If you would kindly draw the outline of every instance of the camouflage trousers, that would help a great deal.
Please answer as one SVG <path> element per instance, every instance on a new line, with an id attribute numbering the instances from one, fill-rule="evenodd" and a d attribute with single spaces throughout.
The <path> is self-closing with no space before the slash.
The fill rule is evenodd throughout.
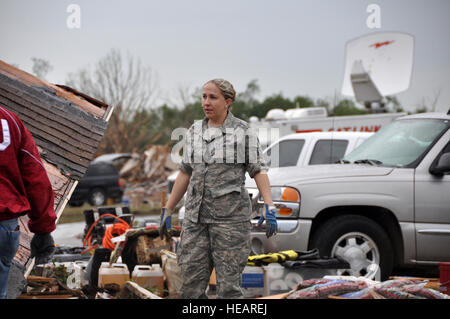
<path id="1" fill-rule="evenodd" d="M 251 225 L 250 221 L 231 223 L 194 223 L 184 219 L 180 243 L 177 250 L 178 265 L 180 266 L 182 282 L 181 293 L 181 298 L 188 299 L 192 299 L 207 298 L 206 291 L 212 270 L 215 266 L 217 284 L 217 298 L 224 298 L 228 299 L 243 298 L 241 287 L 241 275 L 247 262 L 250 251 L 250 239 Z"/>

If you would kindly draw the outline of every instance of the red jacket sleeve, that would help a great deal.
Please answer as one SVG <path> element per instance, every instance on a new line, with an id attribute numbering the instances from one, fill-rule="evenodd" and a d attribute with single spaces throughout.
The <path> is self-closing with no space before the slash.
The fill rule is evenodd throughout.
<path id="1" fill-rule="evenodd" d="M 20 169 L 27 196 L 31 209 L 28 215 L 30 219 L 28 225 L 31 232 L 40 234 L 51 233 L 56 227 L 56 215 L 54 211 L 54 195 L 52 187 L 46 171 L 33 138 L 31 134 L 21 122 L 19 122 L 22 127 L 22 138 L 21 147 L 19 151 L 19 161 Z"/>

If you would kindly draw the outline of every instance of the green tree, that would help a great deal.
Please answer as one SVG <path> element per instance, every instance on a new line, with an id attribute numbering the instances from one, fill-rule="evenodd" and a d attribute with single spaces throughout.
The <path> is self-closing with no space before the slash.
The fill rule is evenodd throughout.
<path id="1" fill-rule="evenodd" d="M 294 98 L 293 102 L 296 108 L 297 107 L 302 108 L 306 107 L 310 107 L 314 106 L 314 102 L 310 97 L 306 96 L 301 96 L 299 95 Z"/>
<path id="2" fill-rule="evenodd" d="M 325 107 L 327 110 L 328 113 L 329 111 L 330 104 L 326 99 L 318 98 L 315 103 L 315 106 L 321 107 Z"/>
<path id="3" fill-rule="evenodd" d="M 252 109 L 258 102 L 255 96 L 259 93 L 260 89 L 256 79 L 254 79 L 248 83 L 246 88 L 244 92 L 237 93 L 236 99 L 232 106 L 231 110 L 234 115 L 242 119 L 247 121 L 251 115 Z"/>
<path id="4" fill-rule="evenodd" d="M 265 98 L 263 102 L 257 103 L 251 108 L 251 112 L 248 116 L 256 116 L 260 118 L 264 118 L 269 110 L 275 108 L 279 108 L 284 110 L 295 107 L 294 103 L 289 99 L 282 96 L 282 92 Z"/>
<path id="5" fill-rule="evenodd" d="M 339 102 L 337 106 L 333 108 L 333 114 L 336 116 L 353 115 L 357 115 L 368 114 L 369 112 L 368 110 L 362 109 L 357 108 L 354 102 L 348 99 L 344 99 Z"/>

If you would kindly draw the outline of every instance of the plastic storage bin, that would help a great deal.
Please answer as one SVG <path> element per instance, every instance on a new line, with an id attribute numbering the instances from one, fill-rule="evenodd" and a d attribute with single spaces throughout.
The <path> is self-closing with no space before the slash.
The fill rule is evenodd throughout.
<path id="1" fill-rule="evenodd" d="M 127 266 L 124 264 L 114 263 L 110 265 L 109 262 L 102 262 L 99 269 L 98 278 L 98 287 L 104 288 L 106 284 L 118 284 L 121 288 L 125 283 L 125 282 L 130 280 L 130 275 Z"/>

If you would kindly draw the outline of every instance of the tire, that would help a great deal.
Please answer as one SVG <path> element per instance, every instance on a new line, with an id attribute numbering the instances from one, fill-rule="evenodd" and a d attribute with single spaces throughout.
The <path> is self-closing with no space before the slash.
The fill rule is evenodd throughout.
<path id="1" fill-rule="evenodd" d="M 339 270 L 338 274 L 355 276 L 357 277 L 367 275 L 369 264 L 376 263 L 380 268 L 376 275 L 375 280 L 387 280 L 392 271 L 394 258 L 393 249 L 387 234 L 381 226 L 372 220 L 366 217 L 357 215 L 343 215 L 331 219 L 327 221 L 316 230 L 311 241 L 311 248 L 318 248 L 321 256 L 341 257 L 351 265 L 351 270 Z"/>
<path id="2" fill-rule="evenodd" d="M 82 201 L 69 201 L 69 206 L 74 207 L 79 207 L 83 205 L 85 203 Z"/>
<path id="3" fill-rule="evenodd" d="M 105 204 L 106 202 L 106 194 L 104 190 L 105 189 L 99 188 L 93 188 L 89 194 L 89 196 L 88 201 L 91 206 L 101 206 Z"/>

